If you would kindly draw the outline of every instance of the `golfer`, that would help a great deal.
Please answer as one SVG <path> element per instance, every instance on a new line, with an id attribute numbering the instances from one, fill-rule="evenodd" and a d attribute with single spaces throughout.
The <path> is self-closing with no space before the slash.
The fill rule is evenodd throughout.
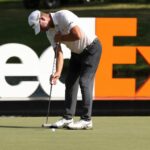
<path id="1" fill-rule="evenodd" d="M 101 52 L 102 50 L 101 45 L 96 35 L 92 33 L 89 34 L 85 32 L 83 27 L 80 24 L 80 20 L 75 14 L 70 11 L 66 10 L 61 10 L 54 13 L 48 13 L 37 10 L 31 13 L 28 18 L 28 22 L 30 26 L 34 29 L 36 35 L 41 31 L 46 33 L 48 39 L 55 50 L 57 46 L 57 51 L 56 72 L 52 76 L 50 80 L 51 84 L 56 84 L 56 81 L 60 78 L 63 66 L 63 53 L 61 47 L 61 43 L 65 44 L 71 51 L 71 57 L 69 62 L 69 66 L 66 80 L 65 85 L 66 89 L 65 90 L 65 109 L 63 117 L 59 120 L 52 124 L 52 127 L 57 128 L 61 128 L 66 127 L 70 129 L 89 129 L 93 128 L 92 117 L 91 119 L 92 114 L 93 90 L 94 77 L 100 61 Z M 77 99 L 78 88 L 80 85 L 82 97 L 82 112 L 80 120 L 76 122 L 73 121 L 73 116 L 75 115 Z"/>

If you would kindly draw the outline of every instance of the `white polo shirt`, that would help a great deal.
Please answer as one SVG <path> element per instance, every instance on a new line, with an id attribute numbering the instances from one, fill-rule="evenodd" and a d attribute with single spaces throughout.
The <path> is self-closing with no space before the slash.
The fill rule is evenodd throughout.
<path id="1" fill-rule="evenodd" d="M 46 33 L 49 40 L 52 46 L 55 47 L 56 45 L 56 43 L 54 41 L 54 37 L 57 32 L 60 31 L 62 35 L 64 35 L 69 34 L 70 30 L 75 26 L 77 25 L 80 28 L 81 32 L 81 38 L 80 40 L 72 41 L 65 41 L 61 42 L 64 43 L 71 51 L 75 53 L 80 54 L 86 46 L 91 44 L 92 42 L 96 37 L 96 35 L 91 33 L 90 35 L 86 33 L 81 25 L 80 20 L 76 15 L 71 12 L 67 10 L 62 10 L 55 13 L 52 13 L 50 14 L 52 17 L 54 24 L 55 27 L 54 28 L 50 28 Z"/>

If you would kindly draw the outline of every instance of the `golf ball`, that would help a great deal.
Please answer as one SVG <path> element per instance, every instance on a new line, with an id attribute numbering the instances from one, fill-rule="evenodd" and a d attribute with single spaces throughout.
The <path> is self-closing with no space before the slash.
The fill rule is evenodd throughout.
<path id="1" fill-rule="evenodd" d="M 55 128 L 50 129 L 53 131 L 51 132 L 55 132 Z"/>

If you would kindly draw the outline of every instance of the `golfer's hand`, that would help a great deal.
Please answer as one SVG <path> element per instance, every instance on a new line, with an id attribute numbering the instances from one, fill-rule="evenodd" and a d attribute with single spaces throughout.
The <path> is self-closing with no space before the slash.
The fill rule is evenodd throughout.
<path id="1" fill-rule="evenodd" d="M 57 32 L 55 35 L 54 40 L 56 43 L 60 43 L 61 41 L 62 36 L 61 32 Z"/>
<path id="2" fill-rule="evenodd" d="M 52 85 L 56 85 L 57 81 L 60 77 L 60 74 L 56 73 L 54 73 L 54 74 L 50 76 L 50 84 Z"/>

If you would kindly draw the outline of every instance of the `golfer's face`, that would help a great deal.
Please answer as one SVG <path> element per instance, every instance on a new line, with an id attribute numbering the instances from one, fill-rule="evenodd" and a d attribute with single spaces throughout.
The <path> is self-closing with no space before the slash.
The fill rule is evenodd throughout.
<path id="1" fill-rule="evenodd" d="M 41 31 L 47 31 L 48 29 L 48 22 L 45 20 L 41 18 L 40 19 L 39 21 L 40 25 Z"/>

